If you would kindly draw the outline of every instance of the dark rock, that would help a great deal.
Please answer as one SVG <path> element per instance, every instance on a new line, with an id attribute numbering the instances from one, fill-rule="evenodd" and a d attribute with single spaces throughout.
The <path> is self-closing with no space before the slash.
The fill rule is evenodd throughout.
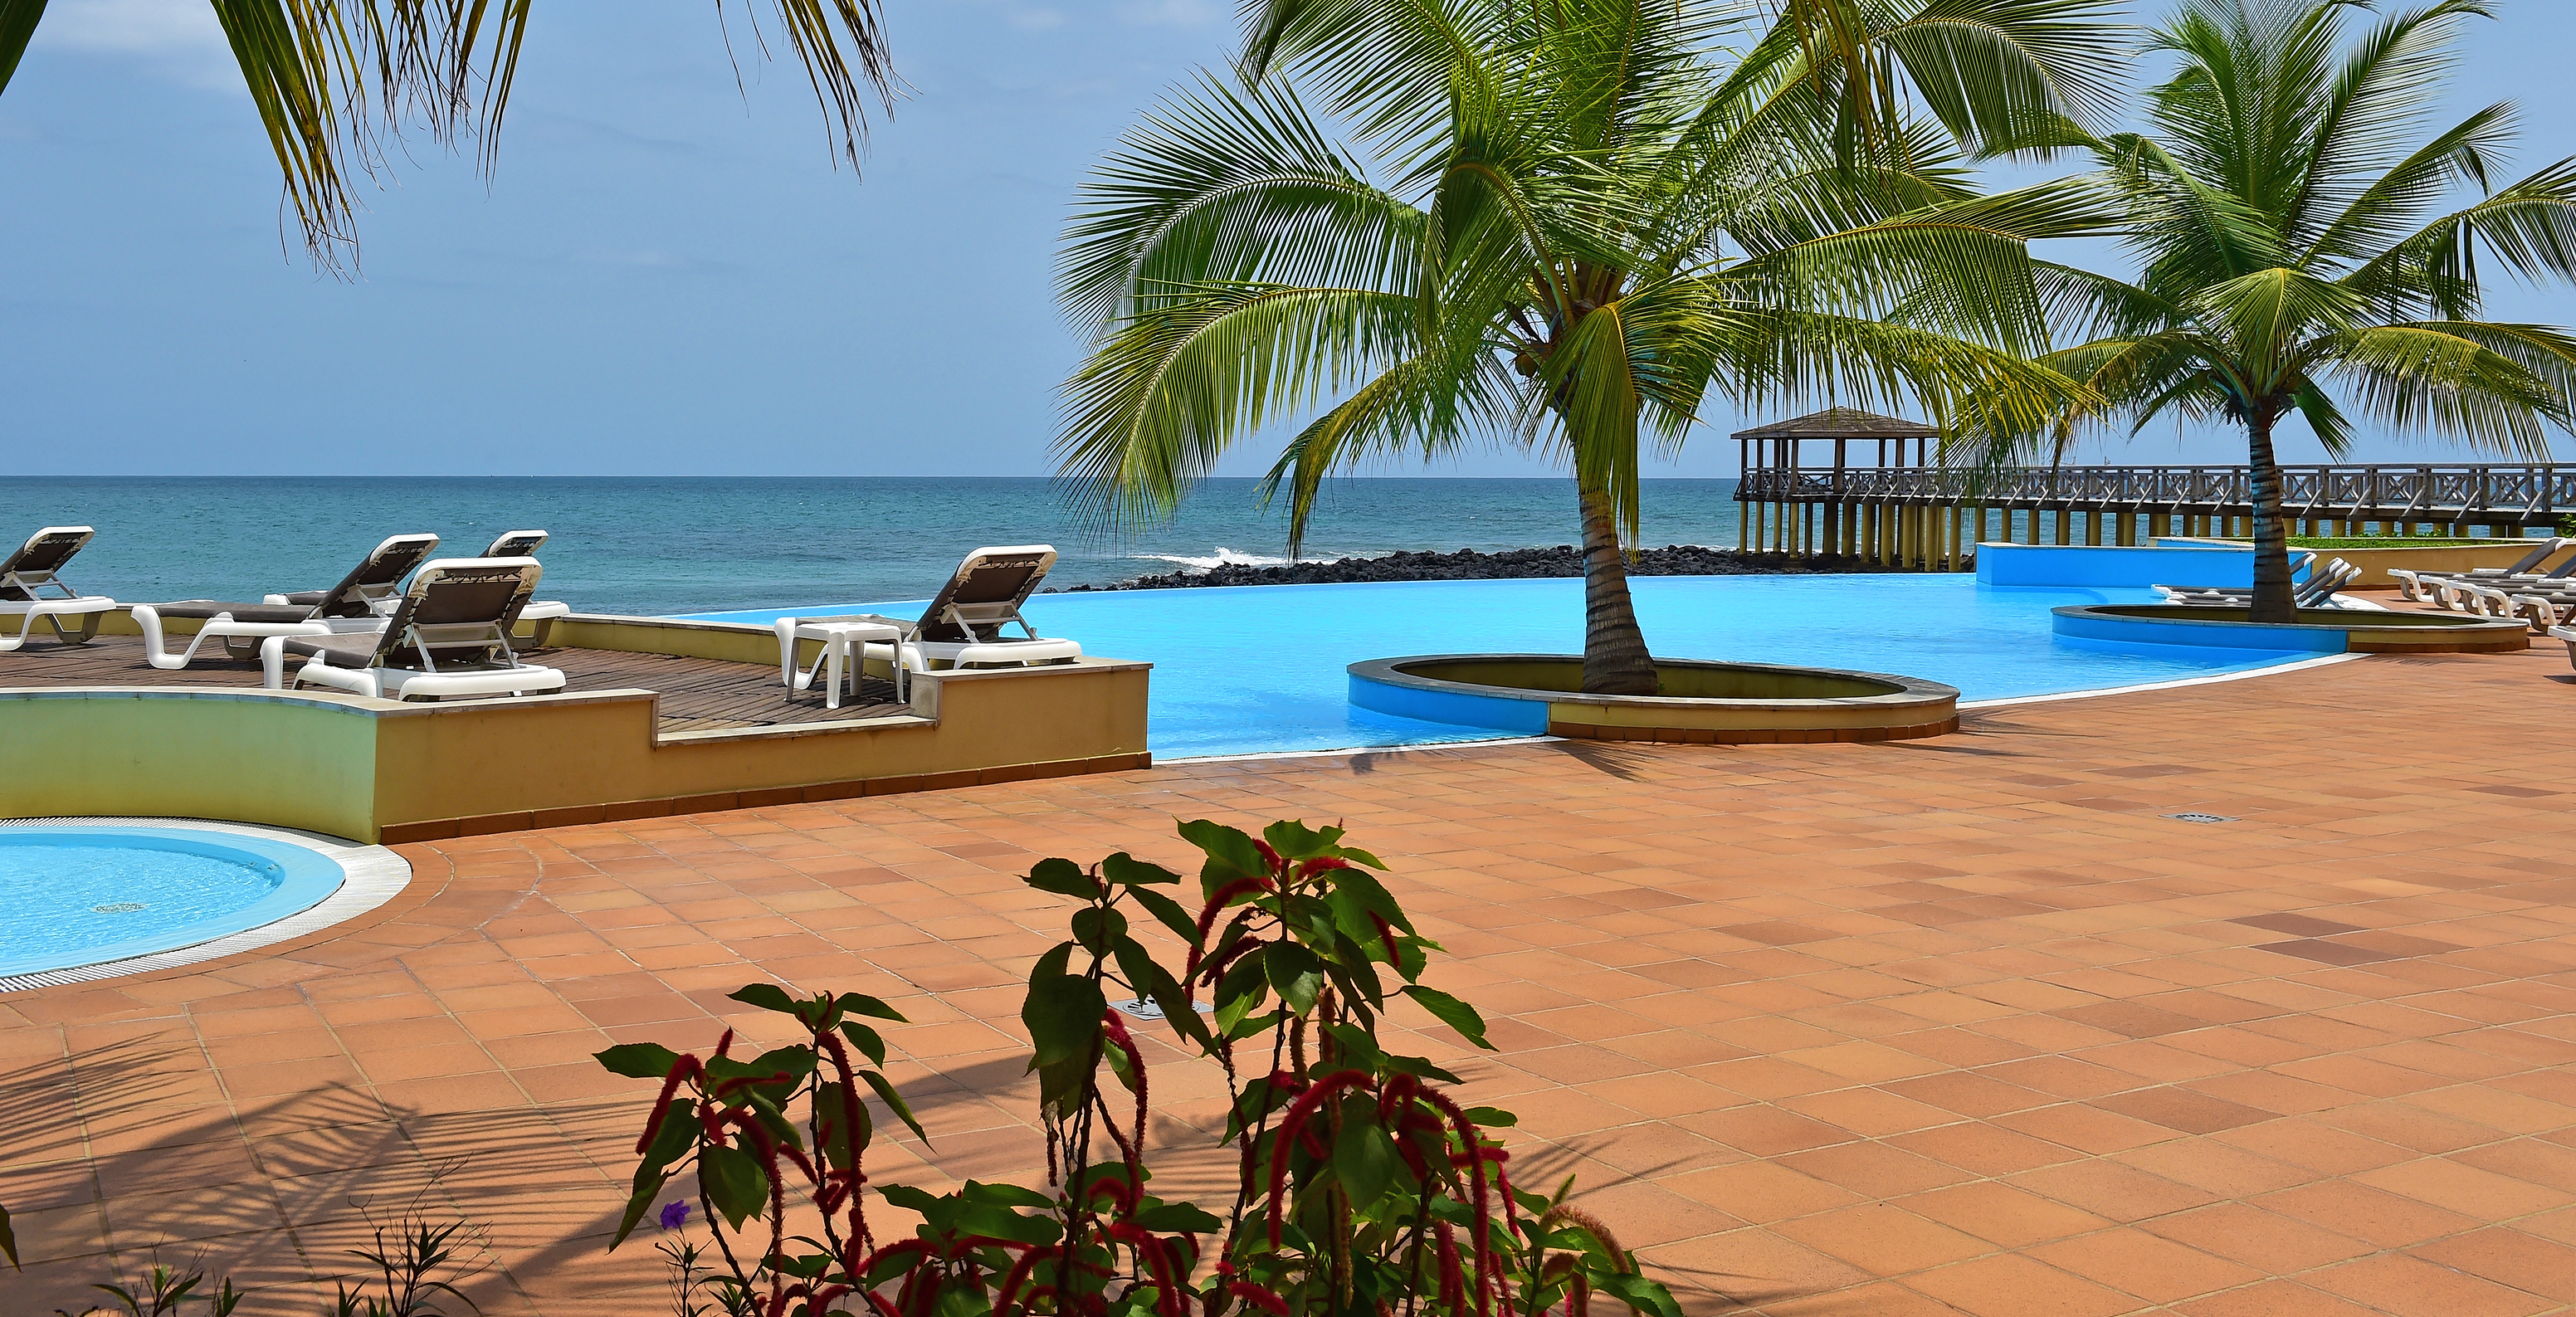
<path id="1" fill-rule="evenodd" d="M 1404 551 L 1378 557 L 1264 566 L 1227 564 L 1204 571 L 1161 573 L 1110 585 L 1076 585 L 1067 592 L 1218 586 L 1581 577 L 1581 556 L 1573 545 L 1488 552 L 1469 549 L 1452 552 Z M 1846 557 L 1808 557 L 1675 545 L 1641 551 L 1629 564 L 1631 576 L 1794 574 L 1894 570 Z"/>

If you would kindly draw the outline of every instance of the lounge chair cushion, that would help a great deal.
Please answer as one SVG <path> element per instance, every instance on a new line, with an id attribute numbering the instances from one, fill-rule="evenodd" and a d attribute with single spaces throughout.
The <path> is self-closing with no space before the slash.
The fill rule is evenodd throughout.
<path id="1" fill-rule="evenodd" d="M 312 619 L 315 611 L 311 605 L 289 606 L 206 600 L 187 600 L 153 606 L 160 617 L 205 620 L 220 614 L 230 614 L 235 621 L 249 623 L 301 623 Z"/>
<path id="2" fill-rule="evenodd" d="M 369 667 L 381 642 L 381 637 L 373 632 L 343 635 L 285 638 L 285 648 L 289 654 L 317 661 L 327 667 L 361 669 Z"/>

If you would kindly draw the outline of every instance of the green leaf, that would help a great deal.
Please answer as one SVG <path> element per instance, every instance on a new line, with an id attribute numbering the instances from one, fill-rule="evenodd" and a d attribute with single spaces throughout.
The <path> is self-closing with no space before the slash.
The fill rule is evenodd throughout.
<path id="1" fill-rule="evenodd" d="M 1120 972 L 1139 993 L 1155 1002 L 1163 1011 L 1165 1019 L 1179 1035 L 1206 1048 L 1213 1049 L 1213 1040 L 1194 1006 L 1190 995 L 1142 946 L 1131 939 L 1121 939 L 1114 948 Z"/>
<path id="2" fill-rule="evenodd" d="M 1234 962 L 1218 982 L 1215 993 L 1215 1020 L 1220 1029 L 1231 1031 L 1267 998 L 1268 990 L 1262 964 L 1272 947 L 1264 946 L 1246 953 Z"/>
<path id="3" fill-rule="evenodd" d="M 1103 876 L 1113 883 L 1130 886 L 1141 884 L 1178 884 L 1181 876 L 1160 866 L 1134 859 L 1124 851 L 1105 857 L 1101 866 Z"/>
<path id="4" fill-rule="evenodd" d="M 1224 1226 L 1221 1219 L 1188 1202 L 1160 1202 L 1140 1209 L 1132 1219 L 1139 1226 L 1148 1230 L 1168 1233 L 1213 1234 Z"/>
<path id="5" fill-rule="evenodd" d="M 1200 873 L 1203 886 L 1210 897 L 1221 886 L 1242 877 L 1267 876 L 1271 868 L 1248 835 L 1236 829 L 1201 819 L 1183 823 L 1178 826 L 1179 835 L 1206 854 L 1207 860 Z"/>
<path id="6" fill-rule="evenodd" d="M 835 999 L 835 1003 L 844 1013 L 857 1015 L 899 1023 L 908 1022 L 905 1016 L 882 1000 L 873 996 L 854 993 L 844 993 Z"/>
<path id="7" fill-rule="evenodd" d="M 940 1198 L 916 1187 L 897 1184 L 879 1186 L 880 1196 L 893 1205 L 912 1211 L 928 1220 L 943 1208 Z"/>
<path id="8" fill-rule="evenodd" d="M 931 1317 L 987 1317 L 992 1311 L 990 1297 L 981 1286 L 952 1284 L 941 1289 L 931 1310 Z"/>
<path id="9" fill-rule="evenodd" d="M 1301 821 L 1281 820 L 1264 827 L 1264 839 L 1275 853 L 1289 860 L 1302 860 L 1335 854 L 1335 844 L 1343 834 L 1343 829 L 1329 827 L 1321 830 L 1309 830 Z"/>
<path id="10" fill-rule="evenodd" d="M 702 1127 L 686 1103 L 673 1103 L 642 1158 L 635 1177 L 635 1184 L 640 1188 L 648 1178 L 659 1176 L 696 1145 Z"/>
<path id="11" fill-rule="evenodd" d="M 700 1179 L 714 1207 L 725 1216 L 732 1227 L 738 1230 L 744 1221 L 765 1211 L 768 1203 L 769 1183 L 766 1170 L 758 1160 L 742 1150 L 724 1144 L 702 1148 L 699 1160 Z"/>
<path id="12" fill-rule="evenodd" d="M 1375 914 L 1404 933 L 1412 934 L 1417 932 L 1400 905 L 1374 875 L 1355 869 L 1335 870 L 1332 875 L 1333 894 L 1356 900 L 1363 910 Z M 1357 926 L 1346 923 L 1355 938 L 1366 941 L 1375 939 L 1376 930 L 1364 921 L 1355 921 Z"/>
<path id="13" fill-rule="evenodd" d="M 1186 944 L 1195 942 L 1198 935 L 1196 921 L 1175 899 L 1139 886 L 1128 888 L 1127 895 L 1141 905 L 1156 919 L 1173 932 Z"/>
<path id="14" fill-rule="evenodd" d="M 1381 1063 L 1388 1072 L 1408 1074 L 1421 1078 L 1430 1079 L 1454 1086 L 1464 1084 L 1464 1079 L 1430 1062 L 1425 1058 L 1400 1055 L 1388 1055 L 1383 1058 Z"/>
<path id="15" fill-rule="evenodd" d="M 850 1021 L 844 1021 L 839 1026 L 839 1031 L 843 1037 L 873 1064 L 881 1066 L 885 1063 L 886 1049 L 881 1035 L 873 1028 Z"/>
<path id="16" fill-rule="evenodd" d="M 1665 1285 L 1633 1272 L 1622 1272 L 1597 1263 L 1586 1266 L 1587 1275 L 1596 1291 L 1616 1297 L 1637 1312 L 1654 1317 L 1682 1317 L 1682 1310 Z"/>
<path id="17" fill-rule="evenodd" d="M 1024 879 L 1028 886 L 1046 892 L 1089 900 L 1098 898 L 1102 893 L 1101 884 L 1069 859 L 1047 858 L 1036 864 Z"/>
<path id="18" fill-rule="evenodd" d="M 1279 942 L 1266 948 L 1261 953 L 1266 979 L 1292 1011 L 1302 1015 L 1312 1010 L 1319 999 L 1324 983 L 1323 963 L 1314 952 L 1295 942 Z"/>
<path id="19" fill-rule="evenodd" d="M 670 1048 L 650 1043 L 629 1043 L 610 1047 L 594 1054 L 594 1058 L 608 1071 L 628 1078 L 660 1080 L 666 1078 L 679 1061 L 679 1055 Z"/>
<path id="20" fill-rule="evenodd" d="M 997 1204 L 979 1203 L 970 1201 L 958 1218 L 958 1228 L 965 1233 L 1044 1246 L 1062 1239 L 1063 1226 L 1049 1217 L 1024 1215 Z M 1046 1205 L 1053 1207 L 1051 1199 Z"/>
<path id="21" fill-rule="evenodd" d="M 860 1155 L 872 1139 L 872 1122 L 863 1102 L 847 1102 L 848 1088 L 836 1080 L 817 1085 L 813 1106 L 820 1126 L 819 1151 L 829 1167 L 845 1170 L 860 1164 Z M 853 1110 L 857 1113 L 855 1128 L 846 1114 Z"/>
<path id="22" fill-rule="evenodd" d="M 803 1019 L 805 1010 L 814 1004 L 792 997 L 782 986 L 772 983 L 754 983 L 746 986 L 729 995 L 729 999 L 762 1009 L 793 1016 Z"/>
<path id="23" fill-rule="evenodd" d="M 930 1142 L 921 1124 L 895 1086 L 881 1074 L 872 1070 L 858 1072 L 893 1114 L 926 1144 Z"/>
<path id="24" fill-rule="evenodd" d="M 1364 1101 L 1360 1104 L 1369 1114 L 1356 1120 L 1346 1114 L 1344 1126 L 1332 1140 L 1332 1162 L 1335 1175 L 1343 1185 L 1354 1211 L 1366 1211 L 1391 1189 L 1401 1165 L 1399 1154 L 1391 1138 L 1374 1120 L 1374 1102 Z"/>
<path id="25" fill-rule="evenodd" d="M 609 1246 L 611 1252 L 629 1236 L 652 1207 L 667 1183 L 667 1176 L 655 1175 L 647 1181 L 640 1180 L 627 1202 L 618 1227 Z M 5 1209 L 0 1209 L 0 1234 L 5 1234 Z M 13 1264 L 17 1261 L 13 1247 L 8 1251 Z"/>
<path id="26" fill-rule="evenodd" d="M 1085 977 L 1061 974 L 1032 980 L 1021 1013 L 1035 1049 L 1029 1068 L 1041 1076 L 1041 1105 L 1062 1109 L 1078 1099 L 1093 1059 L 1107 1004 L 1099 985 Z"/>
<path id="27" fill-rule="evenodd" d="M 961 1192 L 965 1200 L 1009 1207 L 1051 1210 L 1057 1206 L 1057 1197 L 1048 1193 L 1009 1183 L 989 1183 L 969 1179 Z"/>
<path id="28" fill-rule="evenodd" d="M 1493 1107 L 1479 1106 L 1465 1109 L 1463 1113 L 1471 1123 L 1483 1128 L 1511 1128 L 1517 1126 L 1517 1117 L 1513 1112 Z"/>
<path id="29" fill-rule="evenodd" d="M 1096 955 L 1108 954 L 1112 939 L 1124 939 L 1128 926 L 1126 918 L 1112 907 L 1092 906 L 1076 911 L 1070 921 L 1071 931 L 1084 949 Z"/>
<path id="30" fill-rule="evenodd" d="M 1436 1018 L 1476 1046 L 1485 1050 L 1498 1050 L 1485 1039 L 1485 1026 L 1481 1016 L 1472 1006 L 1452 996 L 1418 985 L 1410 985 L 1402 990 Z"/>

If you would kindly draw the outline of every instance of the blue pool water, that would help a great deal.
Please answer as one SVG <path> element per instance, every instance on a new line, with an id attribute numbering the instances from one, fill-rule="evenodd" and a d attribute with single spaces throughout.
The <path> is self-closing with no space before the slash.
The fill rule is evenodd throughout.
<path id="1" fill-rule="evenodd" d="M 1149 740 L 1158 757 L 1179 757 L 1486 740 L 1500 733 L 1399 718 L 1354 708 L 1347 701 L 1346 664 L 1365 659 L 1448 652 L 1579 652 L 1582 640 L 1581 582 L 1573 579 L 1210 588 L 1039 596 L 1025 610 L 1042 634 L 1077 638 L 1092 655 L 1153 661 Z M 2148 590 L 1980 586 L 1968 575 L 1873 574 L 1639 578 L 1631 583 L 1650 647 L 1661 656 L 1834 667 L 1903 674 L 1957 686 L 1967 699 L 1991 699 L 2123 686 L 2258 668 L 2303 656 L 2244 651 L 2094 647 L 2053 637 L 2050 608 L 2064 604 L 2153 602 Z M 917 600 L 696 614 L 706 620 L 767 623 L 782 615 L 873 611 L 910 616 L 922 606 Z"/>
<path id="2" fill-rule="evenodd" d="M 0 829 L 0 907 L 10 914 L 0 925 L 0 976 L 85 965 L 189 946 L 275 922 L 317 904 L 340 886 L 345 874 L 338 863 L 313 850 L 267 839 L 180 829 L 50 826 Z"/>

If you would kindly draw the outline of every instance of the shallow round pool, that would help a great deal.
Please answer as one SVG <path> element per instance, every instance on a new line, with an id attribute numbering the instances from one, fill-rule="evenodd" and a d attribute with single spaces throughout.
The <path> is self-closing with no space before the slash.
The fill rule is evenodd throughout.
<path id="1" fill-rule="evenodd" d="M 347 876 L 339 862 L 312 849 L 258 837 L 171 828 L 48 825 L 0 828 L 0 926 L 0 977 L 87 966 L 191 946 L 279 921 L 316 906 L 340 887 Z"/>
<path id="2" fill-rule="evenodd" d="M 1405 719 L 1349 704 L 1347 664 L 1402 655 L 1457 652 L 1574 653 L 1582 644 L 1582 586 L 1576 579 L 1201 588 L 1043 595 L 1025 610 L 1042 633 L 1076 638 L 1089 654 L 1152 661 L 1150 748 L 1162 758 L 1487 740 L 1501 733 Z M 1968 701 L 2112 688 L 2248 670 L 2310 656 L 2242 650 L 2108 646 L 2053 635 L 2051 609 L 2061 605 L 2155 602 L 2152 590 L 1982 586 L 1964 573 L 1635 578 L 1631 585 L 1649 646 L 1657 656 L 1897 673 L 1958 687 Z M 910 601 L 697 614 L 696 619 L 766 624 L 779 616 L 871 611 L 911 616 L 923 605 Z"/>

